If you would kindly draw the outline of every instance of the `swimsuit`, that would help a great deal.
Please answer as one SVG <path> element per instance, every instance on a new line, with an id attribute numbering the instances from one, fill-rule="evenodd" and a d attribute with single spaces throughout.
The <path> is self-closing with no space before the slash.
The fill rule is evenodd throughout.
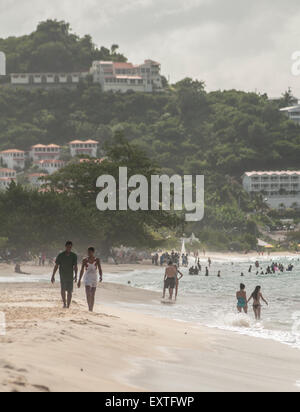
<path id="1" fill-rule="evenodd" d="M 239 297 L 238 300 L 238 306 L 239 308 L 243 308 L 246 307 L 246 301 L 243 297 Z"/>
<path id="2" fill-rule="evenodd" d="M 87 262 L 86 267 L 85 282 L 85 286 L 87 286 L 93 288 L 97 288 L 98 282 L 97 267 L 97 263 L 95 260 L 95 262 L 91 264 L 92 263 Z"/>

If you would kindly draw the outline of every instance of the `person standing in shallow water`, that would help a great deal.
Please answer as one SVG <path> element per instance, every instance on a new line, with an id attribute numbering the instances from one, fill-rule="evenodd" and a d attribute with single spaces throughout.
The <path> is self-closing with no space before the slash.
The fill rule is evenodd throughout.
<path id="1" fill-rule="evenodd" d="M 69 308 L 71 304 L 72 300 L 73 290 L 74 286 L 74 282 L 77 282 L 78 271 L 77 260 L 77 255 L 72 252 L 73 244 L 71 241 L 67 241 L 65 247 L 65 251 L 59 254 L 56 260 L 56 262 L 51 280 L 52 284 L 56 283 L 55 282 L 55 276 L 59 268 L 61 287 L 61 294 L 64 308 Z"/>
<path id="2" fill-rule="evenodd" d="M 236 294 L 236 296 L 238 301 L 237 308 L 239 313 L 242 313 L 243 310 L 246 314 L 248 313 L 247 294 L 245 290 L 246 286 L 243 284 L 240 285 L 240 289 Z"/>
<path id="3" fill-rule="evenodd" d="M 257 286 L 255 290 L 252 294 L 248 301 L 248 304 L 253 298 L 253 308 L 256 320 L 259 321 L 261 320 L 261 310 L 262 306 L 261 303 L 261 299 L 268 307 L 268 303 L 264 298 L 261 292 L 261 287 L 259 286 Z"/>
<path id="4" fill-rule="evenodd" d="M 84 279 L 85 284 L 87 301 L 90 313 L 93 312 L 95 300 L 95 296 L 97 288 L 98 282 L 98 272 L 99 274 L 99 282 L 101 283 L 103 279 L 103 274 L 100 260 L 95 257 L 95 250 L 92 246 L 88 250 L 88 257 L 83 260 L 78 284 L 78 288 L 82 287 L 81 286 L 81 281 L 85 272 L 85 281 Z"/>

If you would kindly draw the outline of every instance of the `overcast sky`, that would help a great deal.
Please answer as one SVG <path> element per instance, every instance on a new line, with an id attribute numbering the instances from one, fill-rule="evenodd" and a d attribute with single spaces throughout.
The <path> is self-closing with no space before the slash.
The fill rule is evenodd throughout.
<path id="1" fill-rule="evenodd" d="M 267 92 L 272 97 L 278 96 L 290 86 L 300 99 L 300 77 L 291 75 L 292 53 L 300 49 L 300 4 L 298 0 L 149 0 L 0 0 L 0 37 L 27 34 L 34 30 L 38 22 L 50 18 L 69 21 L 74 32 L 82 35 L 90 33 L 97 45 L 109 46 L 114 43 L 119 44 L 122 52 L 134 63 L 139 63 L 148 58 L 161 61 L 163 74 L 170 76 L 172 82 L 176 81 L 188 76 L 204 80 L 209 90 L 234 88 Z"/>

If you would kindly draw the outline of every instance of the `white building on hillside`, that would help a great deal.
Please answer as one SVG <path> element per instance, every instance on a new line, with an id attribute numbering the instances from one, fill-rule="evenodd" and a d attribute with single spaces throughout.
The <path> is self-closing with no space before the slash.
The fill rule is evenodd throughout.
<path id="1" fill-rule="evenodd" d="M 77 72 L 75 73 L 13 73 L 10 75 L 11 81 L 12 86 L 20 86 L 43 87 L 48 88 L 52 87 L 63 86 L 69 87 L 78 85 L 82 79 L 83 79 L 90 74 L 88 72 L 84 73 Z"/>
<path id="2" fill-rule="evenodd" d="M 28 178 L 29 184 L 34 187 L 39 188 L 46 183 L 47 174 L 43 173 L 32 173 L 27 176 Z"/>
<path id="3" fill-rule="evenodd" d="M 92 159 L 88 158 L 87 159 L 82 158 L 78 160 L 80 164 L 88 163 L 92 163 L 91 162 L 96 164 L 100 164 L 107 158 L 101 158 L 95 159 L 97 158 Z"/>
<path id="4" fill-rule="evenodd" d="M 300 104 L 297 105 L 283 108 L 280 111 L 284 113 L 288 116 L 290 120 L 292 120 L 300 125 Z"/>
<path id="5" fill-rule="evenodd" d="M 54 159 L 56 160 L 60 158 L 61 149 L 62 148 L 58 145 L 53 144 L 47 145 L 37 144 L 39 145 L 32 146 L 29 154 L 31 160 L 35 161 L 47 159 Z"/>
<path id="6" fill-rule="evenodd" d="M 94 61 L 91 70 L 91 75 L 92 73 L 94 83 L 100 83 L 104 91 L 128 92 L 127 91 L 145 92 L 162 91 L 162 85 L 161 68 L 160 64 L 151 60 L 147 60 L 141 65 L 134 65 L 131 63 L 100 61 Z"/>
<path id="7" fill-rule="evenodd" d="M 259 172 L 246 172 L 243 177 L 243 184 L 244 188 L 248 193 L 255 194 L 262 194 L 266 200 L 266 202 L 271 208 L 278 209 L 284 205 L 286 208 L 295 207 L 296 203 L 300 208 L 300 171 L 281 171 Z"/>
<path id="8" fill-rule="evenodd" d="M 62 160 L 46 159 L 45 160 L 41 160 L 37 161 L 34 162 L 34 165 L 38 166 L 38 168 L 42 171 L 48 172 L 46 173 L 50 175 L 51 175 L 56 172 L 63 168 L 65 166 L 66 162 Z"/>
<path id="9" fill-rule="evenodd" d="M 11 150 L 7 150 L 0 152 L 0 158 L 3 166 L 6 166 L 7 168 L 14 169 L 22 169 L 22 171 L 25 167 L 25 152 L 20 150 L 13 149 Z"/>
<path id="10" fill-rule="evenodd" d="M 71 156 L 74 157 L 81 155 L 86 155 L 92 157 L 97 157 L 98 147 L 99 143 L 97 141 L 91 140 L 83 141 L 79 140 L 75 140 L 69 143 Z"/>
<path id="11" fill-rule="evenodd" d="M 12 169 L 2 168 L 0 168 L 0 190 L 4 190 L 10 186 L 11 182 L 16 182 L 16 171 Z"/>

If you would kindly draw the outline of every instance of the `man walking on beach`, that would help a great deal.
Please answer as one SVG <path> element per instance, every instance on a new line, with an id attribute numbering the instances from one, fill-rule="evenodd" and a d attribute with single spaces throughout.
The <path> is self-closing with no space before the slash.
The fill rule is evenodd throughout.
<path id="1" fill-rule="evenodd" d="M 56 283 L 55 282 L 55 276 L 58 269 L 59 269 L 61 285 L 61 294 L 64 306 L 64 308 L 69 308 L 71 304 L 74 286 L 74 282 L 77 283 L 78 270 L 77 261 L 77 255 L 72 252 L 73 243 L 70 241 L 68 241 L 65 246 L 65 251 L 58 255 L 51 280 L 52 284 Z"/>
<path id="2" fill-rule="evenodd" d="M 178 270 L 176 266 L 170 261 L 167 268 L 166 267 L 164 282 L 164 290 L 163 299 L 165 299 L 165 293 L 168 288 L 170 293 L 169 298 L 171 301 L 173 298 L 174 290 L 176 287 L 176 282 Z"/>

